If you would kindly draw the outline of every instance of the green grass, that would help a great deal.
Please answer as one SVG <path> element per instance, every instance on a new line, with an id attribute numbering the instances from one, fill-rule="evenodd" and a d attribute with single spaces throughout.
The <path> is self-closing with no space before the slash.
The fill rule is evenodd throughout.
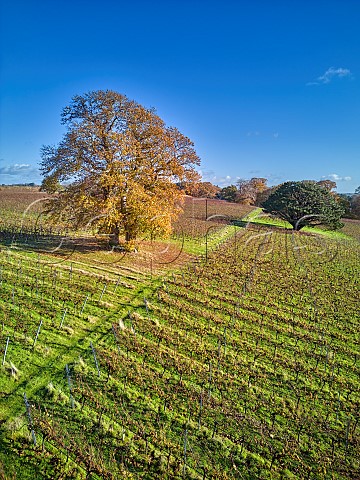
<path id="1" fill-rule="evenodd" d="M 261 208 L 255 209 L 243 218 L 242 221 L 247 222 L 250 224 L 255 224 L 266 225 L 270 227 L 273 226 L 292 230 L 291 224 L 285 221 L 271 216 L 264 213 Z M 346 233 L 341 231 L 327 230 L 320 227 L 305 227 L 300 231 L 325 236 L 333 239 L 344 240 L 350 240 L 352 237 Z"/>
<path id="2" fill-rule="evenodd" d="M 219 245 L 238 233 L 241 228 L 235 225 L 215 226 L 213 225 L 208 228 L 207 232 L 201 237 L 193 237 L 187 236 L 184 240 L 181 236 L 175 239 L 170 239 L 166 241 L 170 244 L 173 244 L 183 249 L 184 252 L 191 255 L 201 256 L 205 256 L 207 251 L 209 252 L 219 246 Z"/>
<path id="3" fill-rule="evenodd" d="M 0 349 L 3 357 L 6 340 L 10 338 L 5 364 L 0 369 L 0 462 L 6 478 L 31 479 L 89 478 L 198 479 L 355 479 L 360 466 L 358 456 L 360 444 L 359 428 L 358 301 L 359 245 L 343 236 L 289 235 L 280 229 L 266 231 L 255 223 L 260 220 L 269 225 L 269 219 L 256 218 L 254 212 L 239 226 L 214 227 L 208 238 L 208 258 L 205 262 L 204 237 L 186 239 L 186 252 L 203 255 L 180 266 L 173 266 L 162 275 L 150 275 L 148 268 L 141 268 L 141 261 L 147 261 L 148 251 L 107 265 L 101 252 L 79 252 L 59 263 L 53 263 L 54 257 L 2 243 L 0 261 Z M 24 391 L 29 399 L 37 446 L 32 445 L 23 397 Z M 70 372 L 71 392 L 65 369 L 67 364 Z M 42 324 L 35 347 L 34 340 L 41 320 Z M 99 375 L 90 343 L 94 346 Z"/>

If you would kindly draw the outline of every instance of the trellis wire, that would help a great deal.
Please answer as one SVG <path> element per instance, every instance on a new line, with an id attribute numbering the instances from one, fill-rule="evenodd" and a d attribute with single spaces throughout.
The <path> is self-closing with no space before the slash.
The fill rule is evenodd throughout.
<path id="1" fill-rule="evenodd" d="M 7 339 L 5 349 L 3 358 L 2 365 L 4 365 L 7 353 L 8 346 L 10 338 L 11 337 L 7 337 Z"/>
<path id="2" fill-rule="evenodd" d="M 28 416 L 29 429 L 31 430 L 31 434 L 33 441 L 33 442 L 36 447 L 36 438 L 33 426 L 33 424 L 30 409 L 30 405 L 27 398 L 25 391 L 24 393 L 24 401 L 26 410 L 27 418 Z"/>
<path id="3" fill-rule="evenodd" d="M 83 312 L 89 298 L 90 294 L 87 294 L 87 295 L 82 306 L 80 313 L 81 316 Z"/>
<path id="4" fill-rule="evenodd" d="M 33 349 L 35 347 L 38 337 L 43 321 L 43 319 L 41 319 L 40 323 L 37 330 L 33 345 Z"/>
<path id="5" fill-rule="evenodd" d="M 93 355 L 96 367 L 98 374 L 99 378 L 100 376 L 100 371 L 96 355 L 95 347 L 94 349 L 92 342 L 90 342 L 90 346 L 92 350 Z"/>
<path id="6" fill-rule="evenodd" d="M 63 323 L 67 313 L 67 309 L 65 309 L 63 315 L 62 314 L 62 318 L 59 328 L 61 329 L 63 325 Z"/>
<path id="7" fill-rule="evenodd" d="M 72 387 L 70 373 L 68 364 L 65 365 L 67 379 L 70 393 L 70 404 L 73 409 L 74 407 L 74 399 L 72 393 Z"/>

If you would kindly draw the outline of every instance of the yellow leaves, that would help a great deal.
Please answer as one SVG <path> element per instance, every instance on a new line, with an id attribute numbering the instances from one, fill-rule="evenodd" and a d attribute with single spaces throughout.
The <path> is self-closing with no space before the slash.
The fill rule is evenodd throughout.
<path id="1" fill-rule="evenodd" d="M 56 178 L 61 174 L 61 179 L 74 182 L 59 196 L 56 210 L 66 212 L 80 224 L 84 224 L 94 217 L 99 216 L 99 227 L 124 233 L 127 240 L 147 231 L 154 231 L 168 233 L 171 229 L 171 221 L 179 214 L 179 199 L 181 195 L 176 184 L 179 181 L 193 181 L 198 175 L 193 168 L 201 162 L 190 139 L 181 134 L 176 128 L 168 127 L 153 109 L 147 109 L 123 95 L 112 91 L 95 91 L 73 98 L 72 104 L 63 110 L 63 123 L 69 128 L 58 148 L 44 149 L 42 165 L 44 171 Z"/>

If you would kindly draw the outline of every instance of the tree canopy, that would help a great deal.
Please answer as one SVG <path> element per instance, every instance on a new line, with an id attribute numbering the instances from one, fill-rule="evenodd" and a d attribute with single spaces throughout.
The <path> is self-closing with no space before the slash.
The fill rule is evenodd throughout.
<path id="1" fill-rule="evenodd" d="M 129 99 L 125 95 L 109 90 L 103 91 L 99 90 L 73 97 L 71 103 L 62 110 L 62 123 L 68 128 L 62 140 L 57 146 L 44 146 L 41 151 L 42 159 L 41 166 L 44 177 L 43 185 L 53 186 L 65 181 L 70 183 L 51 202 L 52 216 L 70 219 L 78 226 L 86 225 L 91 222 L 99 226 L 102 230 L 113 234 L 117 242 L 122 234 L 127 242 L 136 239 L 140 233 L 148 231 L 159 233 L 169 233 L 171 229 L 171 222 L 181 210 L 179 200 L 183 194 L 177 186 L 177 182 L 189 182 L 198 177 L 194 166 L 201 164 L 191 140 L 172 127 L 168 127 L 153 109 L 148 109 Z"/>
<path id="2" fill-rule="evenodd" d="M 333 194 L 326 188 L 312 181 L 301 181 L 297 182 L 286 182 L 277 187 L 262 205 L 265 211 L 290 223 L 295 230 L 299 230 L 306 226 L 324 225 L 331 229 L 340 228 L 342 225 L 340 219 L 343 214 L 343 208 L 336 200 Z"/>
<path id="3" fill-rule="evenodd" d="M 243 204 L 250 205 L 254 205 L 256 202 L 257 196 L 268 189 L 267 184 L 267 178 L 262 178 L 254 177 L 249 180 L 243 179 L 239 179 L 237 182 L 238 190 L 236 196 L 236 202 Z"/>
<path id="4" fill-rule="evenodd" d="M 350 206 L 351 215 L 355 218 L 358 219 L 360 219 L 360 194 L 356 194 L 352 196 Z M 360 189 L 358 189 L 359 190 L 360 192 Z"/>
<path id="5" fill-rule="evenodd" d="M 333 192 L 337 187 L 337 186 L 336 182 L 328 179 L 324 179 L 317 182 L 317 184 L 321 186 L 327 190 L 332 193 L 335 193 Z"/>
<path id="6" fill-rule="evenodd" d="M 231 185 L 229 186 L 223 187 L 218 194 L 218 197 L 223 200 L 225 200 L 229 202 L 235 202 L 236 200 L 237 188 L 235 185 Z"/>
<path id="7" fill-rule="evenodd" d="M 185 193 L 191 196 L 201 198 L 215 198 L 220 191 L 221 190 L 218 186 L 214 185 L 210 182 L 192 182 L 185 185 Z"/>

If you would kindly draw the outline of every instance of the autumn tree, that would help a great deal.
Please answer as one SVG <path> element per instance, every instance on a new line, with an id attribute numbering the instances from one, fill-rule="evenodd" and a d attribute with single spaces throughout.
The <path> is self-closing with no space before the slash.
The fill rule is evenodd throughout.
<path id="1" fill-rule="evenodd" d="M 171 232 L 171 223 L 181 210 L 179 201 L 183 195 L 176 184 L 180 182 L 190 182 L 196 175 L 195 168 L 200 162 L 191 140 L 172 127 L 168 127 L 153 109 L 148 109 L 117 92 L 100 90 L 73 97 L 70 105 L 64 108 L 62 114 L 62 122 L 68 129 L 58 146 L 44 146 L 41 151 L 42 159 L 41 166 L 45 184 L 52 185 L 66 181 L 70 184 L 55 196 L 50 206 L 53 217 L 67 218 L 77 226 L 92 224 L 113 235 L 114 242 L 118 243 L 123 235 L 127 243 L 136 239 L 141 233 L 149 231 L 164 234 Z"/>
<path id="2" fill-rule="evenodd" d="M 356 193 L 352 196 L 350 204 L 350 208 L 351 214 L 353 218 L 360 219 L 360 187 L 359 187 L 354 191 L 358 193 Z"/>
<path id="3" fill-rule="evenodd" d="M 263 192 L 268 188 L 266 184 L 268 179 L 262 178 L 254 177 L 249 180 L 243 179 L 239 179 L 237 182 L 238 191 L 236 197 L 236 202 L 243 204 L 249 205 L 253 205 L 256 203 L 257 195 Z"/>
<path id="4" fill-rule="evenodd" d="M 358 186 L 355 190 L 354 194 L 351 197 L 350 204 L 350 208 L 351 214 L 354 218 L 359 219 L 360 219 L 360 186 Z"/>
<path id="5" fill-rule="evenodd" d="M 220 191 L 221 190 L 218 186 L 214 185 L 210 182 L 190 182 L 185 185 L 185 193 L 191 196 L 201 198 L 215 198 Z"/>
<path id="6" fill-rule="evenodd" d="M 286 182 L 277 187 L 269 197 L 262 205 L 265 211 L 290 223 L 294 230 L 299 230 L 306 226 L 324 225 L 331 229 L 341 228 L 340 219 L 344 212 L 342 208 L 328 189 L 312 181 L 300 181 L 298 182 Z"/>
<path id="7" fill-rule="evenodd" d="M 337 202 L 342 208 L 344 212 L 343 215 L 344 218 L 353 218 L 353 216 L 351 210 L 351 197 L 346 194 L 336 194 L 335 198 Z"/>
<path id="8" fill-rule="evenodd" d="M 44 178 L 40 187 L 40 192 L 45 192 L 51 194 L 57 193 L 63 190 L 64 190 L 64 188 L 56 178 L 55 176 L 48 176 Z"/>
<path id="9" fill-rule="evenodd" d="M 269 197 L 277 187 L 276 186 L 274 187 L 268 187 L 264 190 L 260 192 L 257 193 L 255 202 L 254 203 L 255 206 L 261 207 L 261 206 Z"/>
<path id="10" fill-rule="evenodd" d="M 336 190 L 337 186 L 336 182 L 328 179 L 324 179 L 317 182 L 317 184 L 321 186 L 327 190 L 332 193 L 334 193 L 334 190 Z"/>

